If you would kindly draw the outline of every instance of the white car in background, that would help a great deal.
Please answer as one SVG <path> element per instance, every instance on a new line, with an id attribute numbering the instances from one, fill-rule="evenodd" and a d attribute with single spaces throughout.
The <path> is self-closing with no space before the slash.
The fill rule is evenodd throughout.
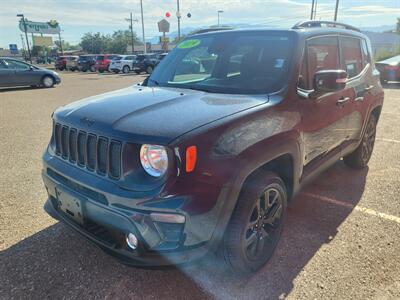
<path id="1" fill-rule="evenodd" d="M 119 55 L 112 60 L 111 61 L 109 67 L 109 72 L 120 73 L 118 72 L 128 73 L 133 70 L 133 65 L 136 59 L 136 55 Z"/>

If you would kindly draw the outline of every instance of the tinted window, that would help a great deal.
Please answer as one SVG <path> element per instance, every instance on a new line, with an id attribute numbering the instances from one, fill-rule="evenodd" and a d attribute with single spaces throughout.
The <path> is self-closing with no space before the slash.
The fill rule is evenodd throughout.
<path id="1" fill-rule="evenodd" d="M 194 36 L 183 41 L 170 53 L 164 58 L 149 79 L 149 85 L 171 86 L 220 93 L 253 94 L 263 94 L 279 90 L 287 81 L 293 42 L 290 33 L 272 32 L 234 32 L 230 33 L 209 34 L 202 36 Z"/>
<path id="2" fill-rule="evenodd" d="M 102 55 L 98 56 L 96 56 L 96 60 L 103 60 L 104 58 L 104 56 Z"/>
<path id="3" fill-rule="evenodd" d="M 129 56 L 125 57 L 125 60 L 133 60 L 136 58 L 133 56 Z"/>
<path id="4" fill-rule="evenodd" d="M 341 42 L 342 64 L 344 69 L 348 72 L 348 79 L 356 76 L 362 71 L 363 67 L 363 62 L 360 44 L 360 39 L 356 38 L 346 37 L 340 37 Z"/>
<path id="5" fill-rule="evenodd" d="M 7 64 L 9 69 L 26 70 L 30 68 L 31 67 L 27 64 L 19 61 L 9 60 L 5 60 L 6 64 Z"/>
<path id="6" fill-rule="evenodd" d="M 338 41 L 337 37 L 317 37 L 319 38 L 314 38 L 307 41 L 306 57 L 307 71 L 303 71 L 305 79 L 304 81 L 307 89 L 312 89 L 312 80 L 315 73 L 322 70 L 335 70 L 340 69 Z"/>

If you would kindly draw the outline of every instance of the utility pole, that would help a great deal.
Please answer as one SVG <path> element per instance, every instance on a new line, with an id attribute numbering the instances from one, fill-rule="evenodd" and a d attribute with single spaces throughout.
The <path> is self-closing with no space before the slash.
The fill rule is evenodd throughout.
<path id="1" fill-rule="evenodd" d="M 312 0 L 311 12 L 310 19 L 311 20 L 313 20 L 314 8 L 315 0 Z"/>
<path id="2" fill-rule="evenodd" d="M 336 22 L 337 21 L 337 17 L 338 11 L 339 0 L 336 0 L 336 5 L 335 10 L 334 21 Z"/>
<path id="3" fill-rule="evenodd" d="M 27 33 L 27 28 L 24 15 L 22 14 L 17 14 L 17 17 L 21 17 L 21 19 L 23 23 L 25 33 L 26 41 L 28 52 L 30 62 L 32 63 L 31 53 L 30 49 L 29 44 Z"/>
<path id="4" fill-rule="evenodd" d="M 141 12 L 141 18 L 142 28 L 142 32 L 144 48 L 144 54 L 148 53 L 147 52 L 147 48 L 145 38 L 144 22 L 143 11 L 143 5 L 142 0 L 140 0 Z"/>
<path id="5" fill-rule="evenodd" d="M 131 11 L 130 16 L 130 18 L 128 19 L 124 19 L 130 22 L 131 36 L 132 52 L 133 55 L 134 53 L 134 40 L 133 25 L 133 21 L 138 22 L 138 20 L 137 19 L 133 20 L 132 13 Z"/>
<path id="6" fill-rule="evenodd" d="M 179 41 L 181 36 L 180 25 L 180 17 L 181 19 L 180 10 L 180 5 L 179 0 L 177 0 L 177 11 L 178 27 L 178 41 Z"/>

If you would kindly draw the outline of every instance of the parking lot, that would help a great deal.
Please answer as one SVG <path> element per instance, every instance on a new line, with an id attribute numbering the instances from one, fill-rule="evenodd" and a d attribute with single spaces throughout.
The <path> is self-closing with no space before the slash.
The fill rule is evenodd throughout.
<path id="1" fill-rule="evenodd" d="M 351 170 L 339 162 L 323 174 L 299 194 L 290 206 L 283 236 L 271 261 L 260 271 L 248 279 L 238 278 L 227 273 L 223 265 L 211 255 L 198 262 L 174 268 L 150 269 L 133 268 L 122 265 L 77 234 L 48 216 L 42 209 L 47 196 L 41 180 L 41 156 L 51 136 L 51 114 L 57 107 L 85 97 L 125 87 L 143 80 L 145 76 L 130 74 L 104 74 L 61 72 L 62 84 L 51 89 L 9 89 L 0 91 L 0 163 L 1 167 L 0 180 L 0 299 L 19 298 L 69 298 L 174 299 L 277 299 L 344 298 L 363 299 L 367 298 L 388 299 L 400 298 L 400 88 L 400 84 L 392 83 L 385 86 L 385 101 L 378 128 L 375 149 L 368 168 L 361 170 Z"/>

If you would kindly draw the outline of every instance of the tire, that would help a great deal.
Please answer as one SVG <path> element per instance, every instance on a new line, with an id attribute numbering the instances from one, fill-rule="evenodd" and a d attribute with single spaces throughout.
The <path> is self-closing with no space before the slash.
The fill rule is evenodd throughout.
<path id="1" fill-rule="evenodd" d="M 135 72 L 138 76 L 141 72 L 139 71 L 135 71 Z"/>
<path id="2" fill-rule="evenodd" d="M 123 74 L 124 72 L 125 74 L 130 72 L 130 67 L 126 65 L 125 65 L 122 70 Z"/>
<path id="3" fill-rule="evenodd" d="M 92 66 L 94 65 L 90 66 L 90 71 L 92 72 L 96 72 L 96 70 L 94 66 Z"/>
<path id="4" fill-rule="evenodd" d="M 101 69 L 98 70 L 99 73 L 103 73 L 105 71 Z"/>
<path id="5" fill-rule="evenodd" d="M 54 86 L 55 82 L 53 77 L 49 76 L 48 77 L 47 75 L 42 78 L 41 85 L 46 88 L 50 88 Z"/>
<path id="6" fill-rule="evenodd" d="M 146 73 L 149 74 L 151 74 L 153 71 L 153 67 L 152 66 L 148 66 L 146 69 Z"/>
<path id="7" fill-rule="evenodd" d="M 241 192 L 235 209 L 233 213 L 223 239 L 223 252 L 225 261 L 234 272 L 242 275 L 246 275 L 256 271 L 266 264 L 271 257 L 275 249 L 280 238 L 286 213 L 287 201 L 287 194 L 285 185 L 280 177 L 273 172 L 259 173 L 259 177 L 253 179 L 248 182 Z M 265 198 L 269 199 L 268 203 Z"/>
<path id="8" fill-rule="evenodd" d="M 82 67 L 82 72 L 87 72 L 88 70 L 89 69 L 83 68 Z"/>
<path id="9" fill-rule="evenodd" d="M 352 168 L 359 169 L 366 167 L 369 161 L 372 154 L 375 141 L 376 133 L 377 117 L 373 114 L 371 114 L 368 120 L 360 145 L 351 153 L 343 158 L 344 162 L 347 166 Z"/>

